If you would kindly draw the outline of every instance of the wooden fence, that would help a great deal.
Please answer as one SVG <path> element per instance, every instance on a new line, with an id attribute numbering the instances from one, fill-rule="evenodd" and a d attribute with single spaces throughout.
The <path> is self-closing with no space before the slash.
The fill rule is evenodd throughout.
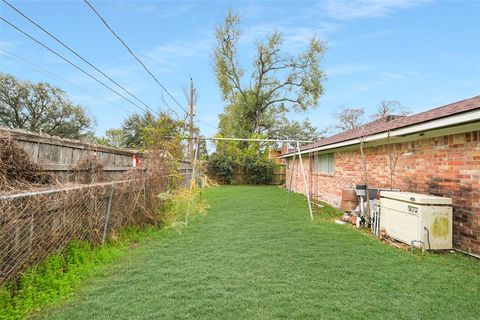
<path id="1" fill-rule="evenodd" d="M 281 185 L 285 184 L 286 178 L 286 169 L 284 164 L 276 164 L 274 170 L 272 182 L 273 185 Z"/>
<path id="2" fill-rule="evenodd" d="M 32 160 L 42 167 L 46 171 L 54 174 L 62 181 L 68 181 L 68 172 L 75 168 L 81 160 L 93 154 L 101 163 L 103 167 L 103 174 L 106 179 L 113 179 L 117 176 L 132 169 L 133 158 L 135 154 L 138 154 L 138 150 L 127 149 L 111 147 L 87 143 L 76 140 L 67 139 L 20 130 L 16 129 L 12 130 L 0 128 L 0 135 L 9 136 L 14 139 L 18 146 L 25 150 Z M 183 173 L 189 172 L 191 168 L 190 162 L 179 160 L 180 170 Z M 142 161 L 140 153 L 140 162 Z"/>

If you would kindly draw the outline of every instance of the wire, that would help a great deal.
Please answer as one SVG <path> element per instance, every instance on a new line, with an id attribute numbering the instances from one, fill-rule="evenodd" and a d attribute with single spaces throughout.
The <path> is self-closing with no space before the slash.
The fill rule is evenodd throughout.
<path id="1" fill-rule="evenodd" d="M 218 130 L 218 127 L 217 127 L 206 122 L 199 120 L 194 121 L 200 123 L 201 123 L 210 127 Z"/>
<path id="2" fill-rule="evenodd" d="M 99 83 L 106 88 L 118 95 L 138 108 L 145 112 L 149 112 L 120 93 L 103 82 L 86 71 L 58 53 L 52 49 L 35 38 L 0 16 L 0 20 L 1 20 L 29 38 L 55 55 L 86 75 Z"/>
<path id="3" fill-rule="evenodd" d="M 65 48 L 71 52 L 76 56 L 93 68 L 115 84 L 125 92 L 139 102 L 145 106 L 145 107 L 153 112 L 158 114 L 155 110 L 138 98 L 125 88 L 116 81 L 106 74 L 101 70 L 83 57 L 78 53 L 62 41 L 47 30 L 34 21 L 29 17 L 7 1 L 5 0 L 1 0 L 6 4 L 15 11 L 44 32 L 52 38 L 59 43 Z"/>
<path id="4" fill-rule="evenodd" d="M 114 36 L 118 39 L 134 58 L 134 59 L 138 61 L 145 70 L 155 81 L 167 94 L 187 115 L 188 113 L 187 111 L 178 101 L 160 82 L 157 78 L 136 55 L 125 42 L 110 26 L 106 21 L 88 0 L 84 0 L 84 1 L 98 17 Z M 170 107 L 166 106 L 172 111 Z"/>
<path id="5" fill-rule="evenodd" d="M 130 113 L 131 111 L 113 102 L 106 99 L 101 96 L 94 93 L 87 89 L 80 86 L 75 83 L 68 80 L 64 78 L 59 75 L 45 69 L 7 50 L 1 47 L 0 50 L 6 52 L 8 55 L 1 53 L 0 54 L 20 64 L 30 68 L 51 77 L 69 84 L 75 87 L 96 98 L 103 100 L 124 111 Z"/>

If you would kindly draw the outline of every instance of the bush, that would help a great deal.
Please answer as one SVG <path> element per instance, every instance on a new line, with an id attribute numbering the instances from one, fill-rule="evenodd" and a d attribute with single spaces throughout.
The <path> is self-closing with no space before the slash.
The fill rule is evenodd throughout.
<path id="1" fill-rule="evenodd" d="M 222 183 L 227 184 L 231 184 L 234 180 L 234 169 L 236 165 L 235 161 L 232 157 L 225 155 L 215 153 L 208 158 L 208 162 L 207 164 L 208 168 L 208 172 L 216 177 Z"/>
<path id="2" fill-rule="evenodd" d="M 273 179 L 274 169 L 275 164 L 272 160 L 260 157 L 248 156 L 244 158 L 243 165 L 245 168 L 247 180 L 248 184 L 254 184 L 256 185 L 263 184 L 263 185 L 271 183 Z"/>
<path id="3" fill-rule="evenodd" d="M 275 164 L 272 160 L 268 159 L 263 155 L 244 155 L 241 159 L 236 161 L 232 156 L 214 153 L 208 160 L 208 172 L 217 178 L 220 183 L 227 184 L 245 183 L 258 185 L 263 184 L 270 184 L 273 179 L 274 168 Z"/>

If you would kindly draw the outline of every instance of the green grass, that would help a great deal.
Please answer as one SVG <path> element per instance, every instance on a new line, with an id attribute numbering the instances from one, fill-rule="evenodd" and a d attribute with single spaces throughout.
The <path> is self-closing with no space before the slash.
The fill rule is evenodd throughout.
<path id="1" fill-rule="evenodd" d="M 70 297 L 84 280 L 100 272 L 110 264 L 126 254 L 141 241 L 145 241 L 156 229 L 149 227 L 142 228 L 131 226 L 122 230 L 117 240 L 111 240 L 104 245 L 93 247 L 86 242 L 72 242 L 60 252 L 51 254 L 41 263 L 36 267 L 25 270 L 17 281 L 8 283 L 0 288 L 0 319 L 23 319 L 50 305 L 54 305 Z"/>
<path id="2" fill-rule="evenodd" d="M 357 230 L 317 218 L 315 223 L 310 223 L 306 203 L 303 197 L 293 194 L 287 207 L 287 193 L 276 187 L 232 186 L 208 189 L 203 194 L 211 206 L 207 216 L 198 218 L 180 234 L 173 229 L 163 230 L 101 275 L 90 279 L 71 301 L 44 314 L 44 319 L 478 319 L 480 312 L 480 261 L 457 254 L 436 254 L 416 255 L 390 247 Z M 333 215 L 331 208 L 326 208 L 323 215 Z"/>

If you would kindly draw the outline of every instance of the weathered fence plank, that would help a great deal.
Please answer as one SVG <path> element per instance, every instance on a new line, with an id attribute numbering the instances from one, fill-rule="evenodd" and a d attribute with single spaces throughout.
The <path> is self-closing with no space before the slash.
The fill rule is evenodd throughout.
<path id="1" fill-rule="evenodd" d="M 116 178 L 115 176 L 132 169 L 132 161 L 133 157 L 138 151 L 134 150 L 110 147 L 86 143 L 80 141 L 38 134 L 22 130 L 12 130 L 0 128 L 0 135 L 9 136 L 14 139 L 18 146 L 25 150 L 32 160 L 41 166 L 44 170 L 54 174 L 62 181 L 67 180 L 67 172 L 75 168 L 80 160 L 90 155 L 94 154 L 102 164 L 106 179 Z"/>

